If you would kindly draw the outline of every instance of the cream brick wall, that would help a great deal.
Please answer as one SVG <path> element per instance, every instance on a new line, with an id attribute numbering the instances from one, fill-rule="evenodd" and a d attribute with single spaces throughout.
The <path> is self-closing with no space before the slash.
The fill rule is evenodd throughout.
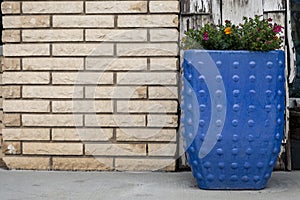
<path id="1" fill-rule="evenodd" d="M 6 0 L 2 3 L 3 23 L 3 34 L 2 39 L 4 43 L 2 65 L 3 74 L 1 95 L 3 99 L 3 114 L 0 113 L 4 126 L 0 135 L 3 139 L 4 162 L 10 169 L 73 170 L 157 170 L 175 171 L 177 153 L 178 103 L 178 24 L 179 0 L 160 1 L 156 0 L 100 0 L 42 1 L 25 0 L 18 1 Z"/>

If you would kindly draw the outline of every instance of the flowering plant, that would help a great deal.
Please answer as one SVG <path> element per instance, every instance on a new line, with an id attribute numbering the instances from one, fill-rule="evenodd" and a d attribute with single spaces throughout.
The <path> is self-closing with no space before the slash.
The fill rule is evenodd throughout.
<path id="1" fill-rule="evenodd" d="M 225 25 L 206 24 L 199 29 L 191 29 L 185 32 L 186 36 L 183 40 L 183 45 L 184 49 L 198 48 L 202 48 L 210 50 L 239 50 L 262 51 L 266 51 L 273 50 L 281 48 L 283 41 L 283 37 L 281 36 L 283 32 L 283 28 L 282 26 L 272 22 L 272 18 L 266 19 L 261 19 L 261 16 L 256 15 L 255 18 L 251 18 L 243 17 L 243 22 L 238 25 L 232 24 L 232 22 L 228 20 L 225 21 Z"/>

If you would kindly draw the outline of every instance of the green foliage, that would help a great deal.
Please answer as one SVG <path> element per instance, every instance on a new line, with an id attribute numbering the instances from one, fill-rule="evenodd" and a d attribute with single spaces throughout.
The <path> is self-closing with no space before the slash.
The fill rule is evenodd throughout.
<path id="1" fill-rule="evenodd" d="M 283 31 L 283 27 L 275 23 L 273 24 L 271 18 L 267 19 L 261 19 L 262 16 L 255 16 L 255 18 L 251 18 L 243 17 L 243 22 L 238 25 L 232 24 L 232 22 L 228 20 L 225 21 L 225 25 L 206 24 L 198 29 L 191 29 L 185 32 L 186 36 L 182 41 L 184 49 L 201 48 L 211 50 L 239 50 L 262 51 L 266 51 L 273 50 L 281 48 L 283 41 L 283 37 L 281 36 Z"/>

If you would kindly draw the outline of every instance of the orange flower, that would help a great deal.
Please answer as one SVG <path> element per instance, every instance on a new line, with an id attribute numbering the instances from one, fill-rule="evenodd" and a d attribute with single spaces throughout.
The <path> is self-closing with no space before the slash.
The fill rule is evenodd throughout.
<path id="1" fill-rule="evenodd" d="M 274 36 L 274 40 L 276 41 L 280 39 L 276 36 Z"/>
<path id="2" fill-rule="evenodd" d="M 230 27 L 226 27 L 224 31 L 226 35 L 231 34 L 231 28 Z"/>

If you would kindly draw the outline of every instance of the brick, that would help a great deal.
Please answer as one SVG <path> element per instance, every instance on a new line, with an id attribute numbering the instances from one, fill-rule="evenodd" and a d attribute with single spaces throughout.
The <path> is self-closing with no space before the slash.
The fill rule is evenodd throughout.
<path id="1" fill-rule="evenodd" d="M 147 30 L 145 29 L 125 29 L 121 30 L 113 29 L 87 29 L 86 32 L 86 41 L 94 41 L 113 42 L 136 42 L 147 41 Z"/>
<path id="2" fill-rule="evenodd" d="M 86 144 L 85 147 L 85 153 L 88 155 L 92 155 L 115 156 L 146 156 L 146 145 L 144 144 Z"/>
<path id="3" fill-rule="evenodd" d="M 49 112 L 50 110 L 50 103 L 49 101 L 33 100 L 4 100 L 3 109 L 6 112 Z"/>
<path id="4" fill-rule="evenodd" d="M 2 33 L 2 41 L 5 43 L 9 43 L 20 42 L 21 37 L 20 34 L 20 30 L 3 30 Z"/>
<path id="5" fill-rule="evenodd" d="M 176 58 L 151 58 L 150 61 L 150 69 L 153 70 L 168 70 L 177 71 L 178 69 L 178 59 Z"/>
<path id="6" fill-rule="evenodd" d="M 2 86 L 2 96 L 5 98 L 20 98 L 21 96 L 21 87 L 19 86 Z"/>
<path id="7" fill-rule="evenodd" d="M 19 114 L 4 114 L 4 118 L 3 123 L 6 127 L 15 126 L 19 126 L 21 125 L 20 116 Z"/>
<path id="8" fill-rule="evenodd" d="M 54 157 L 53 160 L 53 169 L 56 170 L 83 170 L 81 171 L 90 170 L 103 170 L 107 171 L 109 170 L 113 170 L 113 159 L 111 158 L 72 158 L 62 157 L 64 158 L 58 157 Z"/>
<path id="9" fill-rule="evenodd" d="M 150 1 L 149 5 L 149 9 L 151 13 L 179 13 L 179 1 Z"/>
<path id="10" fill-rule="evenodd" d="M 156 170 L 163 171 L 175 171 L 176 161 L 173 159 L 155 159 L 149 158 L 145 159 L 135 158 L 116 158 L 115 163 L 115 169 L 121 171 L 158 171 Z"/>
<path id="11" fill-rule="evenodd" d="M 71 15 L 73 16 L 67 15 L 57 15 L 53 16 L 53 27 L 61 27 L 88 28 L 113 28 L 114 26 L 114 16 L 112 15 L 81 15 L 83 16 L 77 15 L 78 16 Z"/>
<path id="12" fill-rule="evenodd" d="M 66 129 L 62 128 L 54 128 L 52 131 L 52 140 L 55 141 L 92 141 L 96 142 L 101 141 L 109 141 L 113 136 L 113 129 L 97 128 L 75 128 L 77 129 L 71 128 Z"/>
<path id="13" fill-rule="evenodd" d="M 23 154 L 40 155 L 82 155 L 83 153 L 83 145 L 80 143 L 43 143 L 33 142 L 27 143 L 29 142 L 24 142 L 23 145 Z"/>
<path id="14" fill-rule="evenodd" d="M 79 1 L 63 1 L 55 2 L 53 1 L 49 2 L 45 1 L 39 2 L 26 2 L 26 1 L 22 3 L 22 11 L 27 14 L 30 13 L 34 14 L 49 13 L 55 13 L 59 14 L 64 13 L 82 13 L 83 11 L 83 3 Z"/>
<path id="15" fill-rule="evenodd" d="M 1 59 L 2 70 L 4 71 L 13 70 L 20 70 L 20 59 L 18 58 L 5 58 L 5 57 Z"/>
<path id="16" fill-rule="evenodd" d="M 162 28 L 171 27 L 178 27 L 178 16 L 176 15 L 120 15 L 118 18 L 118 27 L 137 27 L 135 28 L 141 27 L 139 28 L 146 27 L 158 27 Z"/>
<path id="17" fill-rule="evenodd" d="M 167 86 L 163 87 L 159 86 L 155 87 L 153 86 L 148 88 L 149 92 L 149 98 L 152 99 L 178 99 L 178 89 L 177 87 Z"/>
<path id="18" fill-rule="evenodd" d="M 10 1 L 12 2 L 2 2 L 1 9 L 2 7 L 2 14 L 19 14 L 21 10 L 20 7 L 20 2 L 14 2 Z"/>
<path id="19" fill-rule="evenodd" d="M 114 55 L 113 44 L 98 43 L 94 44 L 87 43 L 83 44 L 75 43 L 66 43 L 64 44 L 53 44 L 53 55 L 58 56 L 110 56 Z"/>
<path id="20" fill-rule="evenodd" d="M 3 136 L 5 140 L 11 140 L 9 141 L 20 140 L 26 141 L 37 140 L 50 140 L 50 131 L 49 129 L 33 128 L 26 129 L 24 128 L 10 128 L 8 129 L 3 129 Z"/>
<path id="21" fill-rule="evenodd" d="M 23 70 L 82 70 L 84 65 L 84 59 L 82 58 L 25 58 L 21 61 L 23 61 Z"/>
<path id="22" fill-rule="evenodd" d="M 99 72 L 101 73 L 90 72 L 92 73 L 82 72 L 77 72 L 75 73 L 69 72 L 65 73 L 52 73 L 52 83 L 55 84 L 87 84 L 92 85 L 109 84 L 113 84 L 113 73 Z"/>
<path id="23" fill-rule="evenodd" d="M 116 132 L 116 137 L 117 141 L 170 141 L 175 142 L 176 140 L 176 129 L 164 129 L 136 128 L 123 128 L 121 129 L 117 129 Z"/>
<path id="24" fill-rule="evenodd" d="M 88 128 L 89 126 L 94 127 L 136 127 L 145 126 L 146 122 L 145 117 L 145 115 L 136 115 L 130 114 L 132 115 L 118 114 L 113 114 L 115 115 L 107 114 L 98 114 L 96 115 L 86 115 L 85 118 L 85 124 Z"/>
<path id="25" fill-rule="evenodd" d="M 176 115 L 148 115 L 147 118 L 147 122 L 148 122 L 147 126 L 152 127 L 172 127 L 174 128 L 178 126 L 178 116 Z"/>
<path id="26" fill-rule="evenodd" d="M 28 126 L 32 126 L 41 127 L 45 126 L 56 127 L 60 126 L 64 127 L 81 126 L 83 125 L 82 115 L 76 115 L 68 114 L 70 115 L 64 114 L 55 115 L 43 114 L 25 114 L 23 115 L 22 116 L 22 120 L 23 126 L 27 127 Z"/>
<path id="27" fill-rule="evenodd" d="M 121 71 L 140 70 L 147 70 L 147 59 L 145 58 L 99 58 L 87 57 L 86 60 L 86 70 L 92 70 L 111 71 Z"/>
<path id="28" fill-rule="evenodd" d="M 49 16 L 35 15 L 31 15 L 33 16 L 27 15 L 29 16 L 3 16 L 3 28 L 43 28 L 50 27 L 50 18 Z"/>
<path id="29" fill-rule="evenodd" d="M 61 98 L 82 98 L 83 96 L 83 89 L 82 87 L 78 87 L 74 88 L 73 86 L 23 86 L 23 95 L 22 93 L 23 98 L 48 98 L 52 99 Z"/>
<path id="30" fill-rule="evenodd" d="M 151 156 L 175 156 L 176 154 L 177 148 L 177 144 L 167 143 L 163 144 L 148 144 L 148 155 Z"/>
<path id="31" fill-rule="evenodd" d="M 46 72 L 4 72 L 3 75 L 3 83 L 6 84 L 49 84 L 50 80 L 50 74 Z"/>
<path id="32" fill-rule="evenodd" d="M 4 154 L 9 155 L 16 155 L 21 154 L 21 143 L 19 142 L 8 142 L 4 141 L 2 147 L 2 152 L 3 150 Z"/>
<path id="33" fill-rule="evenodd" d="M 133 99 L 142 98 L 146 98 L 147 94 L 146 92 L 147 88 L 144 86 L 103 86 L 99 87 L 86 87 L 86 98 L 111 98 L 116 99 L 120 98 L 124 98 L 128 99 L 129 98 Z"/>
<path id="34" fill-rule="evenodd" d="M 123 84 L 146 85 L 177 85 L 177 73 L 170 72 L 170 73 L 157 72 L 145 73 L 131 72 L 133 73 L 125 73 L 121 72 L 117 74 L 117 83 L 121 85 Z"/>
<path id="35" fill-rule="evenodd" d="M 177 29 L 151 29 L 150 32 L 150 41 L 157 42 L 177 42 L 179 39 L 179 33 Z"/>
<path id="36" fill-rule="evenodd" d="M 77 29 L 71 29 L 73 30 L 65 29 L 53 29 L 51 30 L 23 30 L 22 33 L 22 40 L 25 42 L 46 42 L 65 41 L 83 41 L 83 30 Z"/>
<path id="37" fill-rule="evenodd" d="M 49 44 L 5 44 L 3 47 L 3 55 L 6 56 L 43 56 L 50 55 L 50 48 Z"/>
<path id="38" fill-rule="evenodd" d="M 50 158 L 46 157 L 24 157 L 26 156 L 18 157 L 13 157 L 9 156 L 11 157 L 4 157 L 3 159 L 9 169 L 16 169 L 39 170 L 49 170 L 50 168 Z"/>
<path id="39" fill-rule="evenodd" d="M 95 2 L 86 2 L 86 12 L 89 13 L 115 13 L 119 14 L 124 13 L 146 13 L 147 11 L 147 1 L 99 1 Z"/>
<path id="40" fill-rule="evenodd" d="M 148 101 L 150 100 L 144 101 L 139 101 L 136 100 L 132 101 L 117 101 L 117 112 L 134 113 L 177 113 L 177 101 Z"/>
<path id="41" fill-rule="evenodd" d="M 129 44 L 127 43 L 123 44 L 119 43 L 118 45 L 117 43 L 117 55 L 120 56 L 177 56 L 178 54 L 178 44 L 176 43 L 160 43 L 162 44 L 154 43 L 133 43 Z"/>
<path id="42" fill-rule="evenodd" d="M 89 100 L 81 101 L 74 100 L 72 101 L 53 101 L 52 104 L 52 109 L 54 113 L 58 112 L 63 113 L 93 113 L 98 112 L 96 113 L 102 112 L 103 113 L 113 112 L 113 102 L 110 100 L 101 100 L 93 101 Z"/>

